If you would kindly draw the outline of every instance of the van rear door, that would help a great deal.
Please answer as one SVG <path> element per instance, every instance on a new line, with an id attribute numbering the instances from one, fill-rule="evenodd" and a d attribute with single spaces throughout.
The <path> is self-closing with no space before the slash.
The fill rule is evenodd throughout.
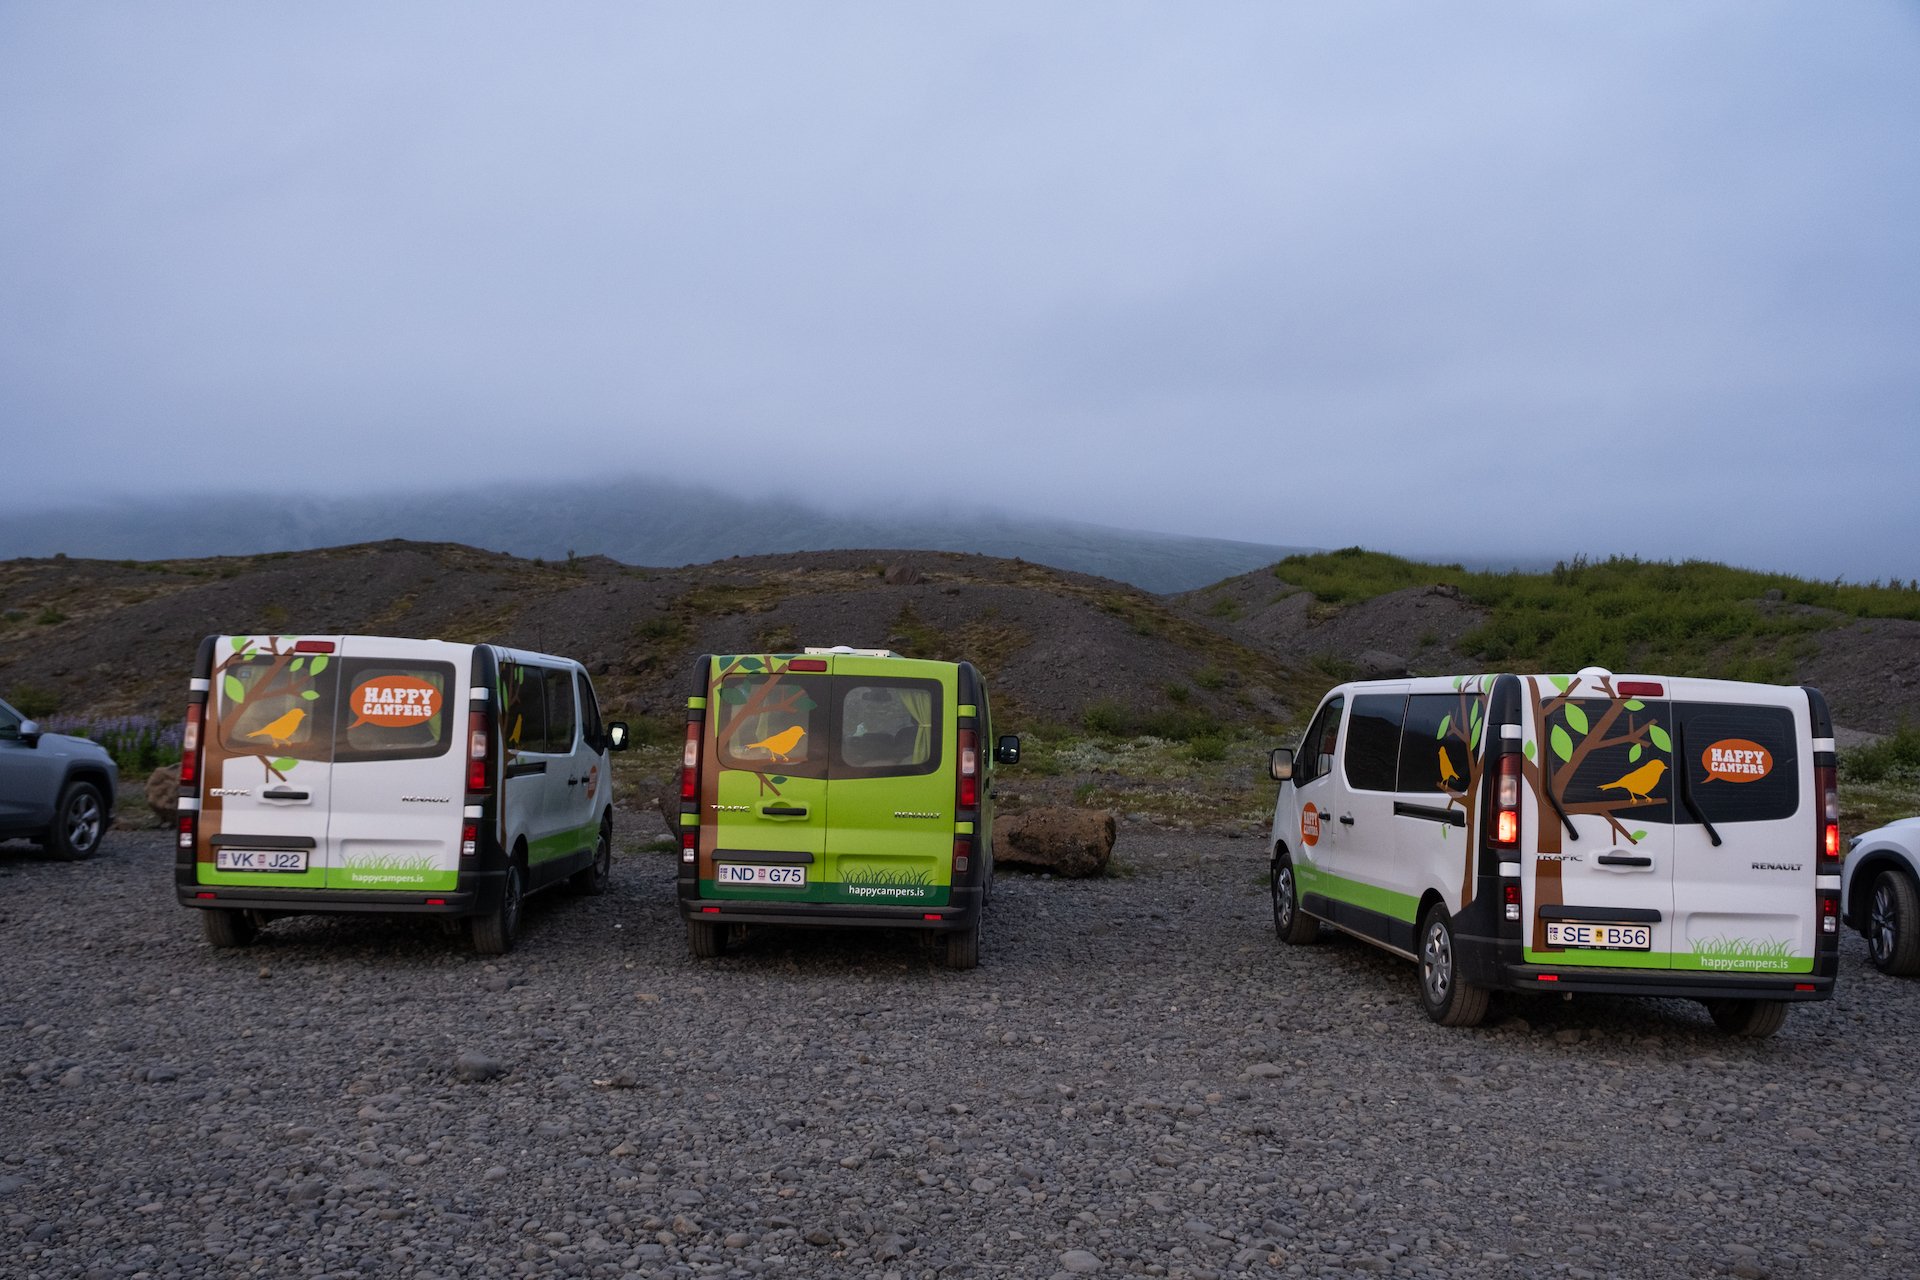
<path id="1" fill-rule="evenodd" d="M 949 903 L 957 807 L 957 665 L 840 654 L 831 657 L 832 705 L 829 769 L 832 810 L 825 858 L 842 901 L 872 905 L 941 906 Z M 980 758 L 992 745 L 975 740 L 977 778 L 984 775 Z"/>
<path id="2" fill-rule="evenodd" d="M 707 730 L 703 733 L 700 894 L 705 897 L 805 902 L 840 900 L 827 859 L 829 726 L 832 699 L 827 660 L 796 660 L 777 655 L 715 655 L 709 665 Z"/>
<path id="3" fill-rule="evenodd" d="M 1804 694 L 1759 685 L 1675 681 L 1675 770 L 1683 770 L 1675 829 L 1675 911 L 1680 967 L 1721 972 L 1758 973 L 1810 973 L 1814 967 L 1819 936 L 1816 915 L 1816 823 L 1808 814 L 1815 796 L 1811 716 Z"/>
<path id="4" fill-rule="evenodd" d="M 1524 748 L 1538 772 L 1535 849 L 1522 857 L 1522 900 L 1533 904 L 1524 957 L 1529 964 L 1655 969 L 1675 968 L 1686 946 L 1674 920 L 1675 833 L 1673 714 L 1661 682 L 1637 678 L 1587 675 L 1528 678 L 1530 705 Z"/>
<path id="5" fill-rule="evenodd" d="M 472 647 L 431 641 L 346 637 L 336 660 L 338 705 L 333 718 L 333 766 L 331 814 L 327 829 L 327 888 L 384 891 L 448 892 L 456 888 L 464 795 L 464 753 L 452 748 L 464 736 Z"/>
<path id="6" fill-rule="evenodd" d="M 340 637 L 268 636 L 219 637 L 209 680 L 196 861 L 200 884 L 305 889 L 325 888 L 327 883 L 327 825 L 331 800 L 333 725 L 338 686 Z"/>

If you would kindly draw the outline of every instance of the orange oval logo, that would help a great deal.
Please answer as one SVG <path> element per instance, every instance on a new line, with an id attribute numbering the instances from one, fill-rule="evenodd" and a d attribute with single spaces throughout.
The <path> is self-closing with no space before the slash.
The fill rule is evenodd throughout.
<path id="1" fill-rule="evenodd" d="M 424 723 L 438 713 L 444 700 L 441 692 L 427 681 L 411 676 L 382 676 L 364 682 L 352 691 L 350 706 L 354 718 L 348 728 L 369 724 L 385 727 L 402 727 Z"/>
<path id="2" fill-rule="evenodd" d="M 1301 810 L 1301 841 L 1309 847 L 1316 845 L 1320 835 L 1320 816 L 1315 806 L 1310 802 Z"/>
<path id="3" fill-rule="evenodd" d="M 1720 780 L 1737 783 L 1753 782 L 1766 777 L 1773 767 L 1773 758 L 1766 748 L 1757 743 L 1743 739 L 1726 739 L 1712 743 L 1702 752 L 1701 763 L 1706 772 L 1705 781 Z"/>

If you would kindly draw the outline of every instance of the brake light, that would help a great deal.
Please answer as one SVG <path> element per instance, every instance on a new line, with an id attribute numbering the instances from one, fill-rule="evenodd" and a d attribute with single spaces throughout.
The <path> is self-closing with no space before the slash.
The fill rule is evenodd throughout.
<path id="1" fill-rule="evenodd" d="M 182 756 L 180 764 L 180 781 L 183 786 L 196 786 L 200 762 L 200 748 L 203 708 L 203 704 L 195 703 L 188 706 L 182 741 Z"/>
<path id="2" fill-rule="evenodd" d="M 958 781 L 957 806 L 961 809 L 978 808 L 979 799 L 978 758 L 977 731 L 972 729 L 960 729 L 958 733 L 959 774 Z"/>
<path id="3" fill-rule="evenodd" d="M 296 642 L 293 649 L 294 653 L 309 654 L 331 654 L 335 652 L 336 647 L 333 641 L 306 639 Z"/>
<path id="4" fill-rule="evenodd" d="M 489 767 L 490 742 L 491 738 L 486 711 L 474 707 L 469 713 L 469 757 L 467 781 L 467 790 L 473 793 L 484 792 L 489 788 L 491 771 Z"/>
<path id="5" fill-rule="evenodd" d="M 795 672 L 827 672 L 829 663 L 823 659 L 794 659 L 788 663 L 788 670 Z"/>
<path id="6" fill-rule="evenodd" d="M 1815 772 L 1815 790 L 1820 799 L 1820 824 L 1818 840 L 1818 855 L 1824 859 L 1837 860 L 1843 855 L 1838 822 L 1837 771 L 1834 765 L 1816 765 Z"/>
<path id="7" fill-rule="evenodd" d="M 1664 696 L 1664 686 L 1658 682 L 1640 681 L 1619 681 L 1616 686 L 1616 693 L 1623 698 L 1634 697 L 1651 697 L 1658 698 Z"/>
<path id="8" fill-rule="evenodd" d="M 1495 805 L 1494 844 L 1505 847 L 1517 846 L 1520 830 L 1521 755 L 1510 752 L 1499 757 L 1494 800 Z"/>
<path id="9" fill-rule="evenodd" d="M 688 721 L 683 751 L 680 795 L 683 802 L 696 802 L 698 798 L 700 737 L 702 728 L 702 721 Z"/>

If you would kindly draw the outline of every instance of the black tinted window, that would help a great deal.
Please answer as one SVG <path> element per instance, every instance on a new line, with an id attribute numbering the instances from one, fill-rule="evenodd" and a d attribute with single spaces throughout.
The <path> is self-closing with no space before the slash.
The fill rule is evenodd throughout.
<path id="1" fill-rule="evenodd" d="M 1330 770 L 1334 756 L 1340 719 L 1344 706 L 1344 696 L 1334 698 L 1324 706 L 1312 722 L 1297 754 L 1294 779 L 1297 786 L 1313 782 Z"/>
<path id="2" fill-rule="evenodd" d="M 1688 769 L 1692 798 L 1713 824 L 1779 820 L 1798 812 L 1798 745 L 1791 711 L 1784 707 L 1677 703 L 1682 751 L 1678 757 Z"/>
<path id="3" fill-rule="evenodd" d="M 541 673 L 545 691 L 546 726 L 545 739 L 547 752 L 553 754 L 569 754 L 574 750 L 576 719 L 571 673 L 567 669 L 543 668 Z"/>
<path id="4" fill-rule="evenodd" d="M 1549 713 L 1546 764 L 1550 779 L 1564 806 L 1582 806 L 1581 812 L 1611 814 L 1624 824 L 1643 821 L 1666 823 L 1673 821 L 1672 739 L 1669 703 L 1635 698 L 1582 698 L 1569 700 Z"/>
<path id="5" fill-rule="evenodd" d="M 545 750 L 546 724 L 544 685 L 540 668 L 511 663 L 501 667 L 502 695 L 502 731 L 509 748 L 518 751 L 540 752 Z"/>
<path id="6" fill-rule="evenodd" d="M 337 762 L 431 757 L 443 754 L 452 743 L 452 717 L 448 699 L 455 680 L 452 666 L 445 663 L 349 658 L 341 665 L 340 685 L 347 701 L 341 712 L 334 757 Z"/>
<path id="7" fill-rule="evenodd" d="M 1477 694 L 1413 694 L 1407 701 L 1399 759 L 1397 789 L 1403 793 L 1435 794 L 1466 791 L 1473 761 L 1480 755 L 1484 730 L 1484 697 Z"/>
<path id="8" fill-rule="evenodd" d="M 1344 767 L 1348 784 L 1354 789 L 1374 791 L 1393 791 L 1394 787 L 1406 696 L 1401 694 L 1365 694 L 1356 697 L 1348 722 Z"/>
<path id="9" fill-rule="evenodd" d="M 581 713 L 582 736 L 596 752 L 605 748 L 605 732 L 594 692 L 584 672 L 576 672 L 576 682 Z"/>

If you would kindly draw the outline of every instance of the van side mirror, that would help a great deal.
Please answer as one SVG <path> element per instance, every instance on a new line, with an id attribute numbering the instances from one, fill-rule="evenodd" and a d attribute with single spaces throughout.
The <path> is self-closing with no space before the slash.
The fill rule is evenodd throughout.
<path id="1" fill-rule="evenodd" d="M 1292 748 L 1277 748 L 1270 753 L 1269 764 L 1269 775 L 1272 780 L 1284 782 L 1293 779 L 1294 759 Z"/>
<path id="2" fill-rule="evenodd" d="M 17 736 L 19 740 L 29 747 L 36 746 L 42 731 L 36 720 L 26 719 L 20 722 L 17 731 Z"/>
<path id="3" fill-rule="evenodd" d="M 609 723 L 606 728 L 606 739 L 607 749 L 611 751 L 625 751 L 629 745 L 629 728 L 625 722 L 614 721 Z"/>
<path id="4" fill-rule="evenodd" d="M 1020 738 L 1016 735 L 1004 735 L 998 738 L 994 751 L 994 758 L 997 763 L 1016 764 L 1020 761 Z"/>

